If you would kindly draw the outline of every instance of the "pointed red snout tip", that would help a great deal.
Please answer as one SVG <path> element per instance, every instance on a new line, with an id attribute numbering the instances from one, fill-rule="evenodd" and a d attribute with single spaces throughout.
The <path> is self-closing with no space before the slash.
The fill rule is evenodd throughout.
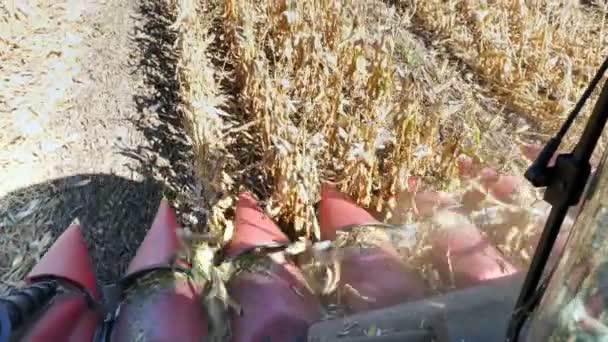
<path id="1" fill-rule="evenodd" d="M 160 204 L 158 211 L 150 228 L 128 268 L 126 274 L 128 275 L 143 269 L 157 265 L 169 263 L 173 257 L 179 250 L 180 244 L 176 234 L 177 224 L 175 214 L 167 201 L 163 199 Z"/>
<path id="2" fill-rule="evenodd" d="M 252 248 L 279 243 L 288 243 L 289 239 L 280 229 L 262 210 L 258 205 L 257 202 L 250 193 L 246 192 L 240 194 L 236 208 L 234 233 L 227 247 L 227 252 L 229 256 L 233 257 Z"/>
<path id="3" fill-rule="evenodd" d="M 99 293 L 97 287 L 93 268 L 86 244 L 79 225 L 73 224 L 64 231 L 41 259 L 26 277 L 27 282 L 32 283 L 39 279 L 51 277 L 66 279 L 80 286 L 85 289 L 95 298 L 99 298 Z"/>
<path id="4" fill-rule="evenodd" d="M 351 199 L 346 195 L 338 191 L 333 183 L 324 183 L 321 187 L 321 198 L 319 206 L 319 222 L 322 240 L 332 240 L 335 236 L 337 231 L 349 226 L 354 225 L 373 223 L 379 223 L 371 214 L 359 206 Z"/>
<path id="5" fill-rule="evenodd" d="M 514 274 L 519 271 L 497 248 L 492 245 L 489 239 L 485 237 L 479 229 L 469 222 L 459 222 L 455 216 L 447 216 L 454 219 L 441 224 L 445 227 L 435 229 L 431 235 L 432 248 L 431 253 L 431 261 L 438 270 L 443 279 L 447 281 L 454 281 L 454 285 L 458 288 L 463 288 L 477 285 L 486 281 L 503 277 Z"/>

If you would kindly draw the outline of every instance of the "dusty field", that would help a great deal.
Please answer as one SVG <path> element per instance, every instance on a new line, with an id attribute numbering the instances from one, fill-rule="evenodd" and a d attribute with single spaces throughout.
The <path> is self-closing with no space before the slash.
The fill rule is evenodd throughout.
<path id="1" fill-rule="evenodd" d="M 234 195 L 244 189 L 253 191 L 290 236 L 315 238 L 319 235 L 315 211 L 321 181 L 332 181 L 383 220 L 399 223 L 411 221 L 404 209 L 413 191 L 450 190 L 460 194 L 466 190 L 456 175 L 458 157 L 471 157 L 476 166 L 493 165 L 503 172 L 521 175 L 526 165 L 520 149 L 523 143 L 545 140 L 582 91 L 606 52 L 605 8 L 597 4 L 563 0 L 523 2 L 495 1 L 491 11 L 485 1 L 266 1 L 207 0 L 69 1 L 12 1 L 0 6 L 0 171 L 1 286 L 15 285 L 69 222 L 79 217 L 103 283 L 120 275 L 142 237 L 163 194 L 175 201 L 185 225 L 222 232 L 229 239 Z M 530 255 L 513 255 L 530 232 L 521 230 L 515 243 L 505 243 L 506 232 L 494 235 L 504 252 L 525 264 Z M 515 206 L 525 212 L 539 197 L 518 178 L 521 185 Z M 510 210 L 514 207 L 491 202 L 486 206 Z"/>

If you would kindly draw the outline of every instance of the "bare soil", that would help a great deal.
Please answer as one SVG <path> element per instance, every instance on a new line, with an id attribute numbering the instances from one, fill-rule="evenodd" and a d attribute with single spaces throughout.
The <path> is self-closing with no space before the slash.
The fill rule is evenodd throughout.
<path id="1" fill-rule="evenodd" d="M 47 18 L 43 29 L 27 32 L 28 38 L 19 40 L 17 34 L 0 36 L 0 43 L 8 42 L 0 52 L 0 61 L 11 61 L 0 68 L 0 74 L 6 83 L 0 90 L 0 128 L 9 133 L 0 139 L 0 228 L 3 237 L 0 241 L 0 290 L 16 285 L 67 226 L 77 218 L 80 222 L 101 284 L 119 278 L 133 256 L 153 218 L 161 197 L 168 197 L 179 205 L 190 190 L 192 179 L 189 160 L 189 146 L 179 124 L 177 86 L 175 76 L 174 35 L 168 27 L 172 22 L 163 0 L 121 1 L 90 0 L 85 2 L 68 1 L 39 5 L 36 19 L 27 9 L 12 9 L 24 22 L 39 23 L 39 17 Z"/>

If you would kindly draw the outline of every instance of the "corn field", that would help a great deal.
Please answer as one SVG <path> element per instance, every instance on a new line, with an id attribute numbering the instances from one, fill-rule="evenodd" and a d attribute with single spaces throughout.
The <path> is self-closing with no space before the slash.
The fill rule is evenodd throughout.
<path id="1" fill-rule="evenodd" d="M 472 158 L 477 165 L 498 165 L 502 171 L 520 175 L 526 166 L 519 149 L 524 142 L 541 141 L 553 132 L 582 92 L 606 53 L 606 4 L 562 0 L 544 1 L 425 1 L 411 0 L 389 1 L 323 0 L 308 1 L 268 0 L 176 0 L 171 3 L 177 18 L 173 26 L 179 32 L 178 47 L 181 56 L 178 68 L 182 109 L 194 149 L 199 201 L 206 206 L 209 229 L 231 236 L 231 214 L 235 194 L 242 190 L 251 190 L 261 199 L 266 211 L 290 234 L 314 239 L 320 237 L 315 211 L 321 183 L 329 180 L 384 221 L 403 219 L 401 212 L 408 195 L 415 191 L 460 189 L 456 166 L 458 157 Z M 520 204 L 525 207 L 537 199 L 530 196 Z"/>
<path id="2" fill-rule="evenodd" d="M 413 230 L 416 242 L 400 256 L 438 292 L 451 287 L 428 262 L 433 228 L 448 223 L 459 228 L 469 222 L 520 270 L 528 266 L 547 211 L 540 191 L 532 188 L 523 177 L 534 144 L 542 144 L 558 129 L 608 53 L 607 1 L 594 0 L 198 0 L 108 1 L 99 2 L 10 0 L 0 4 L 0 114 L 0 170 L 0 226 L 9 233 L 3 241 L 2 286 L 15 287 L 69 222 L 90 212 L 104 218 L 83 220 L 85 232 L 92 223 L 104 228 L 87 237 L 92 245 L 103 245 L 102 238 L 137 245 L 135 237 L 122 235 L 148 226 L 140 206 L 123 209 L 123 197 L 139 204 L 166 197 L 177 211 L 181 225 L 228 242 L 233 234 L 236 199 L 243 190 L 251 192 L 263 209 L 295 243 L 321 240 L 317 209 L 322 187 L 330 182 L 381 221 Z M 462 217 L 420 214 L 419 202 L 438 202 L 441 195 Z M 515 181 L 517 192 L 506 200 L 496 197 L 481 177 L 488 166 L 499 188 Z M 94 257 L 109 278 L 120 271 L 108 259 L 119 253 L 126 268 L 127 255 L 110 247 Z M 563 145 L 572 145 L 592 107 L 588 104 Z M 134 221 L 124 223 L 127 211 Z M 65 204 L 75 202 L 73 209 L 67 210 Z"/>

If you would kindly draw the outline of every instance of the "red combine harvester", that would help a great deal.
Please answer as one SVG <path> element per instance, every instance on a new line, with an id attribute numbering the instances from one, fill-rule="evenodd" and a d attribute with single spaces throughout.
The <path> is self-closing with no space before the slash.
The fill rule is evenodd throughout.
<path id="1" fill-rule="evenodd" d="M 236 207 L 234 236 L 223 251 L 224 259 L 247 266 L 227 279 L 227 292 L 241 310 L 218 306 L 223 312 L 214 312 L 207 304 L 213 289 L 192 280 L 192 268 L 176 259 L 182 247 L 174 213 L 166 201 L 161 203 L 153 224 L 122 279 L 99 288 L 79 226 L 69 226 L 25 279 L 29 285 L 0 299 L 0 341 L 222 341 L 255 342 L 337 341 L 342 342 L 421 341 L 608 341 L 607 314 L 604 309 L 608 294 L 608 172 L 604 167 L 606 152 L 590 180 L 591 170 L 590 159 L 608 119 L 608 84 L 604 87 L 580 140 L 572 152 L 555 156 L 561 140 L 608 67 L 607 59 L 557 135 L 547 143 L 525 175 L 535 187 L 545 187 L 545 199 L 552 207 L 528 271 L 519 271 L 471 225 L 444 229 L 433 236 L 433 263 L 440 273 L 450 273 L 457 289 L 438 296 L 429 296 L 423 280 L 406 266 L 390 240 L 376 239 L 361 246 L 349 245 L 340 251 L 341 273 L 333 287 L 342 289 L 341 302 L 349 310 L 338 318 L 326 319 L 317 291 L 308 284 L 301 268 L 286 252 L 291 241 L 262 211 L 250 194 L 242 193 Z M 330 185 L 323 185 L 318 214 L 322 240 L 334 240 L 340 231 L 354 234 L 395 229 L 380 222 Z M 576 206 L 578 217 L 563 248 L 553 248 L 567 213 Z M 227 321 L 231 332 L 218 334 L 219 325 Z M 551 251 L 560 255 L 556 262 L 549 262 Z M 217 317 L 228 317 L 225 321 L 217 321 Z"/>

